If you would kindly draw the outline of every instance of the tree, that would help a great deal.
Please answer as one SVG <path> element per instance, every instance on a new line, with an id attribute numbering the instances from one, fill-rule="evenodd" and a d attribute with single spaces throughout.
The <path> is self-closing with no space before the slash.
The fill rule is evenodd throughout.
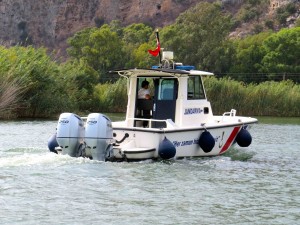
<path id="1" fill-rule="evenodd" d="M 264 55 L 262 48 L 263 42 L 272 34 L 269 32 L 266 32 L 247 37 L 243 39 L 238 39 L 233 42 L 236 50 L 234 61 L 235 61 L 234 65 L 231 67 L 230 72 L 233 73 L 258 73 L 261 67 L 260 63 Z"/>
<path id="2" fill-rule="evenodd" d="M 118 20 L 112 20 L 109 24 L 109 26 L 112 32 L 116 32 L 119 37 L 121 38 L 123 35 L 123 28 L 121 22 Z"/>
<path id="3" fill-rule="evenodd" d="M 82 59 L 87 62 L 88 65 L 98 72 L 103 81 L 104 77 L 109 70 L 121 67 L 124 63 L 123 59 L 123 44 L 116 32 L 111 31 L 110 27 L 106 24 L 99 29 L 95 28 L 89 28 L 81 31 L 68 40 L 69 45 L 72 46 L 68 50 L 69 55 L 74 58 L 78 59 Z"/>
<path id="4" fill-rule="evenodd" d="M 177 51 L 174 53 L 175 57 L 177 57 L 177 53 L 179 50 L 180 45 L 181 47 L 182 42 L 182 38 L 179 33 L 178 28 L 175 23 L 170 25 L 162 28 L 162 29 L 159 33 L 161 45 L 166 51 Z M 154 47 L 156 44 L 155 38 L 154 35 L 152 38 L 153 44 Z"/>
<path id="5" fill-rule="evenodd" d="M 146 46 L 150 37 L 153 32 L 152 28 L 144 24 L 140 23 L 136 24 L 132 24 L 128 26 L 123 29 L 123 34 L 122 38 L 124 45 L 124 52 L 126 52 L 125 57 L 127 57 L 126 63 L 125 64 L 125 68 L 135 67 L 139 67 L 141 63 L 142 64 L 145 65 L 144 59 L 149 59 L 147 52 L 148 49 L 145 49 L 145 44 Z"/>
<path id="6" fill-rule="evenodd" d="M 183 13 L 178 17 L 174 25 L 169 26 L 166 31 L 162 32 L 161 38 L 163 47 L 172 48 L 175 52 L 175 56 L 185 63 L 196 65 L 198 69 L 203 69 L 218 72 L 222 71 L 226 65 L 220 61 L 220 54 L 229 53 L 224 47 L 231 25 L 231 17 L 223 13 L 219 4 L 212 4 L 203 2 Z"/>
<path id="7" fill-rule="evenodd" d="M 93 110 L 94 104 L 96 105 L 97 103 L 94 95 L 94 91 L 95 87 L 98 83 L 98 74 L 95 70 L 90 67 L 84 59 L 69 61 L 61 65 L 59 73 L 62 75 L 58 76 L 56 81 L 58 85 L 62 85 L 61 89 L 61 93 L 68 104 L 68 107 L 81 112 L 88 110 Z"/>
<path id="8" fill-rule="evenodd" d="M 80 59 L 83 55 L 82 51 L 83 47 L 90 44 L 89 41 L 91 33 L 95 32 L 96 30 L 96 28 L 86 28 L 74 34 L 75 35 L 67 40 L 67 41 L 70 46 L 67 50 L 68 54 L 73 58 L 78 59 Z"/>
<path id="9" fill-rule="evenodd" d="M 296 27 L 289 29 L 283 29 L 276 33 L 272 35 L 263 42 L 263 46 L 264 56 L 262 60 L 262 64 L 261 71 L 269 73 L 300 73 L 300 27 Z"/>
<path id="10" fill-rule="evenodd" d="M 144 43 L 148 42 L 149 38 L 151 35 L 153 31 L 154 30 L 150 27 L 144 24 L 140 23 L 136 24 L 132 24 L 124 28 L 123 33 L 123 40 L 127 46 L 129 44 L 134 46 L 138 46 Z"/>
<path id="11" fill-rule="evenodd" d="M 147 43 L 143 43 L 136 49 L 132 52 L 132 59 L 133 63 L 136 68 L 148 68 L 152 66 L 150 65 L 157 65 L 159 64 L 158 60 L 159 59 L 154 57 L 148 53 L 148 50 L 151 49 L 151 45 Z"/>

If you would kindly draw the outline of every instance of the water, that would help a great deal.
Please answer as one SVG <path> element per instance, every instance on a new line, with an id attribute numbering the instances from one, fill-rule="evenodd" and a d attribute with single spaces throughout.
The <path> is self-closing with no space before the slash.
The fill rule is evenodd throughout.
<path id="1" fill-rule="evenodd" d="M 300 224 L 300 119 L 259 118 L 261 123 L 253 126 L 251 133 L 253 137 L 253 144 L 247 149 L 236 147 L 224 155 L 210 158 L 189 159 L 161 162 L 146 161 L 134 163 L 121 163 L 99 162 L 81 158 L 73 158 L 48 152 L 47 147 L 47 141 L 51 134 L 55 131 L 56 121 L 26 121 L 0 122 L 0 224 L 161 224 Z"/>

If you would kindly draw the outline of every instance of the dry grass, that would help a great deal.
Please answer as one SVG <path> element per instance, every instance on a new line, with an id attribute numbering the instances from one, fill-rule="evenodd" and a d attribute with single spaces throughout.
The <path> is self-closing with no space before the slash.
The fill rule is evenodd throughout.
<path id="1" fill-rule="evenodd" d="M 0 118 L 3 119 L 7 119 L 12 117 L 14 111 L 19 108 L 21 97 L 24 90 L 22 87 L 21 82 L 15 79 L 9 78 L 4 78 L 2 77 L 0 81 Z"/>

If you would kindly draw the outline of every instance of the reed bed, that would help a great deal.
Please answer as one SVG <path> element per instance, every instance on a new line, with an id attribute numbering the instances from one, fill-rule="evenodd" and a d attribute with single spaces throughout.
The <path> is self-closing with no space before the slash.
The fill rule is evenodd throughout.
<path id="1" fill-rule="evenodd" d="M 300 85 L 288 80 L 279 82 L 269 81 L 258 84 L 251 84 L 247 85 L 242 82 L 236 81 L 229 78 L 224 78 L 218 79 L 214 77 L 209 77 L 204 80 L 204 86 L 205 84 L 208 99 L 211 103 L 215 114 L 221 114 L 228 111 L 233 108 L 237 110 L 237 114 L 249 116 L 285 116 L 289 117 L 293 116 L 297 117 L 300 116 Z"/>
<path id="2" fill-rule="evenodd" d="M 15 79 L 8 77 L 1 77 L 0 84 L 0 118 L 3 119 L 8 119 L 14 117 L 14 113 L 20 106 L 21 97 L 24 91 L 24 90 L 20 82 L 16 79 Z"/>
<path id="3" fill-rule="evenodd" d="M 289 80 L 279 82 L 269 81 L 258 84 L 247 84 L 227 78 L 218 79 L 214 77 L 206 77 L 204 83 L 208 99 L 211 102 L 214 114 L 222 114 L 236 108 L 238 115 L 253 116 L 273 116 L 300 117 L 300 85 Z M 99 99 L 94 99 L 95 103 L 92 111 L 111 112 L 123 112 L 126 108 L 127 97 L 126 90 L 126 82 L 121 79 L 114 83 L 98 84 L 95 89 L 94 94 Z M 6 119 L 18 117 L 17 113 L 20 108 L 21 103 L 24 103 L 23 94 L 25 93 L 24 85 L 15 79 L 1 77 L 0 82 L 0 119 Z"/>
<path id="4" fill-rule="evenodd" d="M 98 84 L 95 88 L 94 95 L 99 97 L 98 98 L 98 106 L 97 110 L 104 112 L 122 112 L 126 111 L 127 101 L 127 85 L 126 80 L 123 78 L 119 79 L 114 83 L 107 82 L 107 83 L 102 84 Z"/>

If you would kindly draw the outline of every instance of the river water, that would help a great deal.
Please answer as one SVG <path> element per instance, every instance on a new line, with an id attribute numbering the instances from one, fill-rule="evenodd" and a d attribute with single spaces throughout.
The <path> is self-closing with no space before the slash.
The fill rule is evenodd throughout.
<path id="1" fill-rule="evenodd" d="M 99 162 L 81 158 L 73 158 L 52 153 L 47 150 L 47 140 L 55 131 L 56 121 L 0 121 L 0 224 L 155 224 L 291 224 L 300 224 L 300 118 L 259 118 L 260 122 L 252 127 L 251 132 L 253 139 L 252 145 L 245 149 L 234 147 L 225 155 L 209 158 L 187 159 L 164 162 L 147 161 L 132 163 L 121 163 Z"/>

